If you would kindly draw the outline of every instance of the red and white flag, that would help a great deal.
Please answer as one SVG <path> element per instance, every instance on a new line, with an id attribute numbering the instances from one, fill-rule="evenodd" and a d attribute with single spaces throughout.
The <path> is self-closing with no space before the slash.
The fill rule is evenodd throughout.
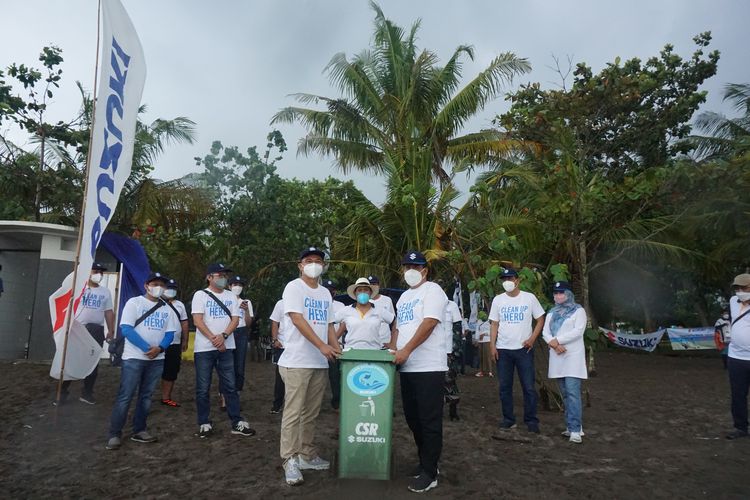
<path id="1" fill-rule="evenodd" d="M 131 21 L 119 0 L 103 0 L 101 4 L 102 12 L 102 30 L 100 67 L 96 105 L 93 124 L 90 161 L 88 170 L 85 213 L 81 224 L 82 238 L 78 265 L 75 271 L 75 291 L 73 291 L 73 273 L 66 277 L 60 289 L 51 295 L 49 301 L 53 333 L 58 347 L 51 372 L 52 378 L 59 378 L 63 344 L 65 329 L 70 300 L 74 295 L 73 312 L 75 317 L 86 285 L 100 240 L 114 212 L 122 189 L 131 172 L 136 122 L 146 75 L 146 67 L 142 47 Z M 80 356 L 91 350 L 69 338 L 64 378 L 82 378 L 92 371 L 99 359 L 101 348 L 94 354 Z M 82 349 L 86 351 L 70 354 L 70 349 Z M 71 328 L 71 333 L 75 331 L 82 335 L 79 327 Z"/>

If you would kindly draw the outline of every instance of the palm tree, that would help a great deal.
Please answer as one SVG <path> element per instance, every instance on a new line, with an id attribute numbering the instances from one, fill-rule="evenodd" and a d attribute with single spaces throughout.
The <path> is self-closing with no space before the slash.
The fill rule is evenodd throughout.
<path id="1" fill-rule="evenodd" d="M 474 58 L 472 46 L 460 45 L 443 66 L 438 66 L 438 55 L 428 50 L 419 50 L 415 40 L 421 22 L 416 21 L 408 32 L 386 18 L 378 5 L 370 2 L 375 14 L 373 46 L 350 59 L 343 53 L 336 54 L 326 68 L 331 82 L 344 96 L 335 98 L 302 93 L 294 95 L 301 104 L 323 104 L 324 110 L 293 106 L 282 109 L 272 118 L 272 123 L 301 123 L 309 132 L 298 143 L 298 154 L 332 156 L 337 167 L 344 173 L 355 170 L 386 176 L 387 180 L 387 201 L 383 207 L 363 206 L 357 208 L 361 216 L 352 223 L 348 249 L 352 251 L 361 250 L 363 238 L 373 238 L 380 243 L 367 253 L 366 259 L 382 262 L 409 247 L 438 250 L 437 242 L 443 240 L 450 223 L 450 203 L 456 196 L 448 166 L 462 164 L 482 165 L 491 163 L 514 147 L 499 131 L 487 130 L 462 134 L 464 125 L 489 102 L 497 97 L 505 84 L 515 76 L 531 70 L 529 63 L 511 53 L 500 54 L 465 86 L 460 89 L 463 57 Z"/>
<path id="2" fill-rule="evenodd" d="M 689 139 L 696 148 L 696 152 L 703 160 L 710 160 L 720 158 L 727 159 L 734 156 L 740 156 L 750 151 L 750 84 L 727 84 L 723 100 L 731 103 L 734 110 L 742 114 L 739 118 L 730 119 L 721 114 L 713 112 L 704 112 L 696 119 L 696 127 L 708 135 L 694 136 Z"/>

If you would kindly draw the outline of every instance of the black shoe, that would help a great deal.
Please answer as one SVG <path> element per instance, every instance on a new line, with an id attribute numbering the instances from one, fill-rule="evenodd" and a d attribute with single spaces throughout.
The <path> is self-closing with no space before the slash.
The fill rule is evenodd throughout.
<path id="1" fill-rule="evenodd" d="M 268 412 L 271 414 L 278 414 L 282 412 L 281 408 L 273 408 Z"/>
<path id="2" fill-rule="evenodd" d="M 91 395 L 83 395 L 79 397 L 79 401 L 89 405 L 94 405 L 97 403 L 96 402 L 95 398 Z"/>
<path id="3" fill-rule="evenodd" d="M 432 478 L 426 473 L 422 472 L 419 476 L 413 479 L 409 482 L 408 488 L 411 492 L 422 493 L 434 488 L 437 487 L 438 483 L 437 478 Z"/>
<path id="4" fill-rule="evenodd" d="M 245 421 L 239 421 L 232 427 L 231 434 L 246 436 L 252 436 L 256 434 L 255 430 L 249 427 L 249 424 Z"/>
<path id="5" fill-rule="evenodd" d="M 421 467 L 422 466 L 418 464 L 408 473 L 408 477 L 415 479 L 419 477 L 423 472 Z"/>
<path id="6" fill-rule="evenodd" d="M 748 433 L 747 431 L 743 431 L 739 429 L 734 429 L 734 430 L 726 435 L 726 439 L 731 440 L 733 440 L 741 438 L 748 437 Z"/>
<path id="7" fill-rule="evenodd" d="M 538 425 L 530 425 L 527 427 L 529 433 L 540 434 L 540 429 Z"/>
<path id="8" fill-rule="evenodd" d="M 516 429 L 516 425 L 517 424 L 513 423 L 504 422 L 500 424 L 500 430 L 505 431 Z"/>

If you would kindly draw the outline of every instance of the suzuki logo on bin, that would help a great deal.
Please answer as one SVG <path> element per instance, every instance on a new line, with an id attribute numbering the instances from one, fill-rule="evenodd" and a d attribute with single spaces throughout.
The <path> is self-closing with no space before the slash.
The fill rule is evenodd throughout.
<path id="1" fill-rule="evenodd" d="M 361 396 L 376 396 L 382 394 L 388 387 L 390 381 L 388 373 L 382 368 L 376 365 L 371 365 L 363 364 L 352 369 L 347 376 L 347 384 L 350 390 L 355 394 Z"/>

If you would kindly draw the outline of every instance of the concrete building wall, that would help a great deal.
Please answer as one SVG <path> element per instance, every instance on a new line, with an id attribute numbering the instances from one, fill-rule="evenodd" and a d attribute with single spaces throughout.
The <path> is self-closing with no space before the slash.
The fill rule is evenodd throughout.
<path id="1" fill-rule="evenodd" d="M 4 292 L 0 298 L 0 359 L 23 359 L 26 354 L 32 322 L 36 291 L 36 287 L 39 265 L 39 252 L 18 248 L 10 249 L 6 247 L 0 255 L 1 274 L 4 284 Z"/>

